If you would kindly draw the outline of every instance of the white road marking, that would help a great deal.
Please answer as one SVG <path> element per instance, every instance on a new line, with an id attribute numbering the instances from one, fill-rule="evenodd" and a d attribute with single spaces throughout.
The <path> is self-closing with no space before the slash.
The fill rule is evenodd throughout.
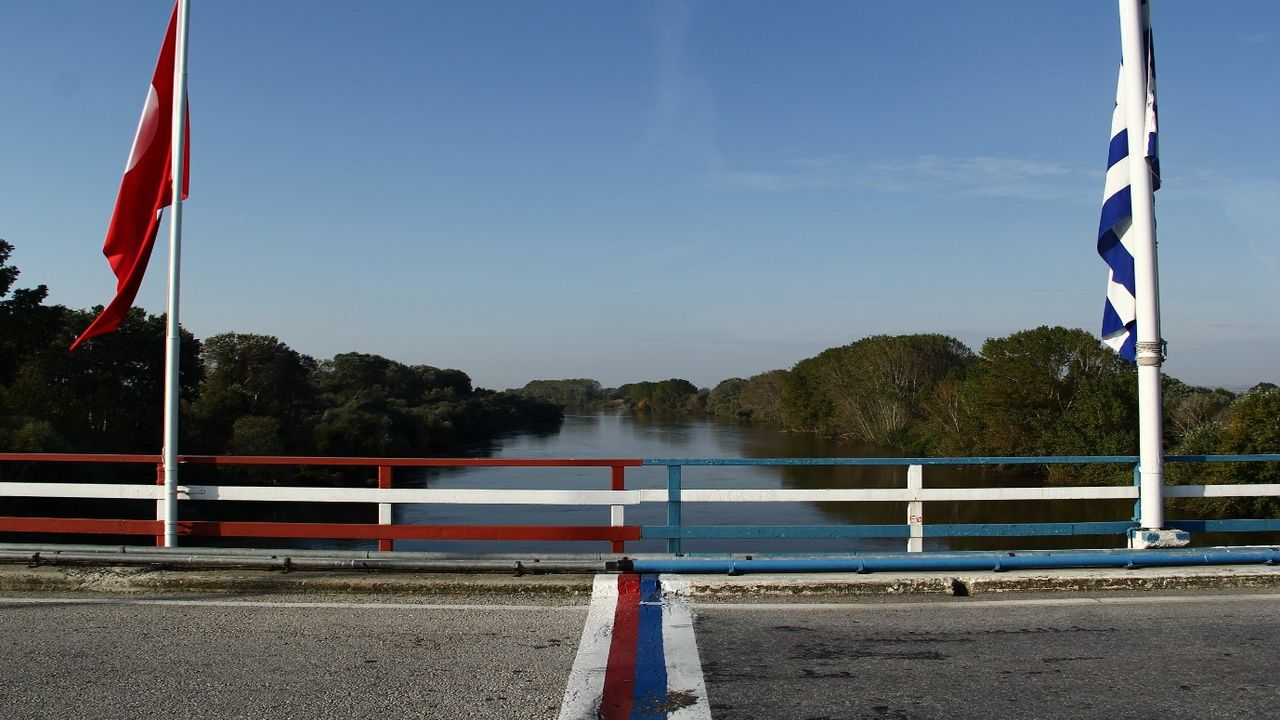
<path id="1" fill-rule="evenodd" d="M 662 632 L 667 674 L 668 693 L 679 694 L 680 701 L 692 701 L 687 705 L 668 712 L 669 720 L 712 720 L 702 668 L 693 627 L 693 613 L 688 603 L 680 596 L 679 591 L 685 582 L 683 578 L 662 576 L 663 600 Z"/>
<path id="2" fill-rule="evenodd" d="M 248 608 L 323 608 L 375 610 L 501 611 L 568 611 L 581 612 L 586 608 L 581 605 L 546 605 L 383 603 L 326 602 L 308 601 L 253 601 L 174 599 L 101 598 L 0 597 L 0 604 L 59 605 L 116 605 L 139 606 L 206 607 Z"/>
<path id="3" fill-rule="evenodd" d="M 1093 596 L 1077 598 L 1049 598 L 996 600 L 966 599 L 943 599 L 927 602 L 864 601 L 811 603 L 800 600 L 784 603 L 733 603 L 709 601 L 691 603 L 695 609 L 786 612 L 809 611 L 879 611 L 902 609 L 934 608 L 939 610 L 1026 607 L 1078 606 L 1085 605 L 1174 604 L 1266 601 L 1275 602 L 1280 599 L 1280 594 L 1255 594 L 1219 595 L 1141 596 L 1121 597 Z"/>
<path id="4" fill-rule="evenodd" d="M 618 595 L 616 575 L 597 575 L 594 580 L 592 596 L 575 660 L 568 679 L 559 715 L 559 720 L 596 720 L 601 702 Z"/>

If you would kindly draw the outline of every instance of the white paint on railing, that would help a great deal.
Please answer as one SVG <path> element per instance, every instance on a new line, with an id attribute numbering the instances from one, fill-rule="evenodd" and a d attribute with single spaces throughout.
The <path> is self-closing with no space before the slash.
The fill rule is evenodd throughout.
<path id="1" fill-rule="evenodd" d="M 907 522 L 909 526 L 910 535 L 907 544 L 907 552 L 923 552 L 923 503 L 919 500 L 913 500 L 908 503 L 907 514 Z M 919 465 L 910 465 L 907 471 L 907 490 L 918 494 L 923 488 L 923 467 Z"/>
<path id="2" fill-rule="evenodd" d="M 1103 499 L 1137 499 L 1139 490 L 1135 485 L 1123 486 L 1042 487 L 986 488 L 927 488 L 919 491 L 920 500 L 929 502 L 954 501 L 1048 500 Z"/>
<path id="3" fill-rule="evenodd" d="M 283 487 L 255 486 L 178 486 L 179 499 L 199 501 L 345 502 L 388 504 L 588 505 L 611 506 L 619 515 L 625 505 L 667 501 L 666 488 L 622 490 L 557 490 Z M 965 501 L 1137 499 L 1137 486 L 1090 486 L 979 488 L 916 488 L 910 478 L 912 470 L 921 466 L 910 466 L 908 488 L 760 489 L 683 489 L 680 501 L 697 503 L 716 502 L 905 502 L 912 506 L 922 502 Z M 163 500 L 163 486 L 131 484 L 0 482 L 0 497 L 42 497 L 140 500 Z M 1165 490 L 1166 497 L 1196 498 L 1219 497 L 1280 497 L 1280 484 L 1172 485 Z"/>
<path id="4" fill-rule="evenodd" d="M 641 498 L 635 491 L 469 489 L 355 488 L 255 487 L 226 486 L 194 486 L 180 488 L 180 498 L 194 500 L 242 500 L 320 502 L 359 502 L 401 504 L 570 505 L 625 505 L 638 504 Z"/>
<path id="5" fill-rule="evenodd" d="M 682 502 L 909 502 L 1024 500 L 1136 499 L 1138 491 L 1135 486 L 1084 486 L 1078 487 L 956 488 L 932 488 L 910 489 L 905 488 L 833 489 L 683 489 L 681 496 Z"/>
<path id="6" fill-rule="evenodd" d="M 92 483 L 48 483 L 0 482 L 0 496 L 17 497 L 65 497 L 107 499 L 150 500 L 162 500 L 164 496 L 164 487 L 156 485 L 135 485 Z"/>
<path id="7" fill-rule="evenodd" d="M 1237 484 L 1233 485 L 1203 485 L 1167 486 L 1164 493 L 1166 497 L 1182 497 L 1186 498 L 1201 497 L 1239 497 L 1262 496 L 1280 496 L 1280 484 Z"/>

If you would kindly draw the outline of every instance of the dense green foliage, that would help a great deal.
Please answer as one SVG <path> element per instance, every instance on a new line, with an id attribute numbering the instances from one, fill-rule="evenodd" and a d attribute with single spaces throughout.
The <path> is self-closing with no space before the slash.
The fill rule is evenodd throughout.
<path id="1" fill-rule="evenodd" d="M 1280 388 L 1265 382 L 1234 398 L 1216 417 L 1197 426 L 1186 435 L 1175 449 L 1176 455 L 1277 453 L 1280 449 Z M 1184 464 L 1172 463 L 1167 466 L 1169 481 L 1180 484 L 1280 483 L 1280 467 L 1275 463 L 1236 463 Z M 1274 517 L 1280 514 L 1280 500 L 1272 497 L 1212 498 L 1173 502 L 1176 507 L 1187 506 L 1221 516 Z"/>
<path id="2" fill-rule="evenodd" d="M 230 332 L 199 341 L 184 331 L 180 364 L 182 450 L 194 454 L 269 454 L 380 456 L 457 454 L 500 433 L 560 422 L 559 406 L 535 398 L 474 388 L 463 371 L 408 365 L 377 356 L 349 352 L 321 362 L 299 353 L 274 337 Z M 44 305 L 47 289 L 13 290 L 19 271 L 7 263 L 13 247 L 0 240 L 0 451 L 33 451 L 155 453 L 160 449 L 162 430 L 164 318 L 134 308 L 118 331 L 98 338 L 69 353 L 67 347 L 97 312 Z"/>
<path id="3" fill-rule="evenodd" d="M 662 381 L 647 381 L 621 385 L 614 393 L 630 410 L 666 413 L 700 412 L 705 406 L 706 397 L 695 385 L 684 379 L 670 379 Z"/>
<path id="4" fill-rule="evenodd" d="M 718 383 L 708 394 L 706 402 L 706 412 L 718 416 L 736 418 L 749 419 L 751 413 L 744 408 L 742 402 L 742 392 L 748 381 L 741 378 L 731 378 Z"/>
<path id="5" fill-rule="evenodd" d="M 960 341 L 940 335 L 910 335 L 906 336 L 872 336 L 843 347 L 830 349 L 797 364 L 787 375 L 783 384 L 781 402 L 783 422 L 791 429 L 849 436 L 856 440 L 887 445 L 909 444 L 923 413 L 923 401 L 934 385 L 950 375 L 962 371 L 971 362 L 971 353 Z"/>
<path id="6" fill-rule="evenodd" d="M 749 377 L 743 384 L 739 398 L 741 409 L 739 413 L 743 416 L 756 421 L 777 424 L 782 422 L 782 394 L 787 375 L 785 370 L 773 370 Z"/>
<path id="7" fill-rule="evenodd" d="M 562 380 L 533 380 L 516 392 L 525 397 L 541 400 L 560 406 L 566 409 L 579 410 L 600 407 L 609 402 L 608 394 L 598 381 L 590 379 L 564 379 Z"/>
<path id="8" fill-rule="evenodd" d="M 1121 455 L 1138 453 L 1136 368 L 1116 355 L 1085 330 L 1043 326 L 986 341 L 976 356 L 956 339 L 938 335 L 875 336 L 823 352 L 786 370 L 775 370 L 745 379 L 727 379 L 710 392 L 706 411 L 718 416 L 774 423 L 786 430 L 835 435 L 923 454 L 973 456 Z M 1238 398 L 1227 390 L 1191 387 L 1173 378 L 1165 378 L 1166 451 L 1193 454 L 1256 452 L 1280 452 L 1279 408 L 1269 416 L 1272 386 L 1264 385 Z M 1276 471 L 1267 464 L 1172 466 L 1171 476 L 1187 481 L 1207 474 L 1211 482 L 1264 482 L 1253 475 Z M 1052 466 L 1051 479 L 1130 483 L 1130 471 L 1112 466 Z M 1239 502 L 1220 501 L 1223 510 L 1244 512 Z"/>

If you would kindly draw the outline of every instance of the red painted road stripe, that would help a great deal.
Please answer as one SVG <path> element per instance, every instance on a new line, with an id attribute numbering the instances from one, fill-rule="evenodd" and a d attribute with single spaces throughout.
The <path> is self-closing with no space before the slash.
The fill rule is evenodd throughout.
<path id="1" fill-rule="evenodd" d="M 629 720 L 631 714 L 635 682 L 636 657 L 639 626 L 640 576 L 623 574 L 618 576 L 618 596 L 599 715 L 600 720 Z"/>

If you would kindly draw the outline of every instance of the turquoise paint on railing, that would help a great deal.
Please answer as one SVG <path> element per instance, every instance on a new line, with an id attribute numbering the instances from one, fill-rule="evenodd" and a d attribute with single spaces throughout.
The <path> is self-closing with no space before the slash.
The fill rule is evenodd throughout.
<path id="1" fill-rule="evenodd" d="M 1225 532 L 1280 532 L 1280 519 L 1223 519 L 1221 520 L 1179 520 L 1166 522 L 1170 529 L 1178 529 L 1196 533 Z"/>
<path id="2" fill-rule="evenodd" d="M 1115 455 L 1111 456 L 1052 456 L 1036 457 L 1014 456 L 966 457 L 896 457 L 874 458 L 664 458 L 642 459 L 642 465 L 649 466 L 852 466 L 966 465 L 1091 464 L 1125 464 L 1138 463 L 1138 455 Z M 1272 454 L 1228 455 L 1169 455 L 1164 457 L 1165 463 L 1246 462 L 1280 462 L 1280 453 Z"/>
<path id="3" fill-rule="evenodd" d="M 1120 456 L 1013 457 L 968 457 L 964 458 L 944 457 L 826 458 L 733 458 L 643 459 L 642 464 L 646 466 L 669 466 L 674 465 L 689 466 L 898 466 L 923 465 L 996 465 L 1137 463 L 1138 456 Z M 1272 458 L 1280 461 L 1280 454 Z"/>
<path id="4" fill-rule="evenodd" d="M 1109 456 L 979 457 L 887 458 L 654 458 L 641 460 L 644 466 L 664 466 L 668 468 L 668 524 L 664 526 L 642 526 L 642 537 L 649 539 L 667 539 L 668 552 L 680 554 L 682 539 L 836 539 L 859 538 L 910 538 L 910 525 L 778 526 L 682 526 L 680 522 L 681 468 L 686 467 L 711 466 L 781 467 L 862 466 L 1032 465 L 1133 464 L 1134 484 L 1140 487 L 1137 455 Z M 1069 536 L 1126 534 L 1138 525 L 1139 500 L 1135 502 L 1134 517 L 1128 521 L 1061 523 L 958 524 L 924 525 L 924 537 L 974 537 Z M 1280 519 L 1233 519 L 1198 521 L 1168 521 L 1169 528 L 1198 532 L 1280 532 Z M 1165 463 L 1280 462 L 1280 453 L 1273 454 L 1164 456 Z"/>
<path id="5" fill-rule="evenodd" d="M 673 465 L 668 467 L 667 526 L 681 527 L 681 465 Z M 667 544 L 669 553 L 677 554 L 681 553 L 681 537 L 676 536 L 668 538 Z"/>
<path id="6" fill-rule="evenodd" d="M 1093 522 L 1061 523 L 1020 523 L 964 524 L 941 524 L 925 525 L 924 530 L 925 537 L 983 537 L 1046 536 L 1069 536 L 1123 534 L 1138 525 L 1136 521 L 1097 521 Z"/>
<path id="7" fill-rule="evenodd" d="M 830 525 L 796 526 L 721 525 L 713 526 L 689 526 L 642 526 L 642 538 L 648 539 L 821 539 L 870 538 L 905 538 L 909 536 L 909 528 L 905 525 Z"/>
<path id="8" fill-rule="evenodd" d="M 910 538 L 910 525 L 866 525 L 768 526 L 724 525 L 720 526 L 642 526 L 642 539 L 696 539 L 700 540 L 741 539 L 766 539 L 771 540 L 802 539 L 901 538 Z M 1138 525 L 1132 521 L 1101 521 L 1072 523 L 948 524 L 925 525 L 924 537 L 977 537 L 1072 536 L 1124 534 Z M 1253 531 L 1280 530 L 1280 520 L 1271 528 L 1260 527 Z M 1242 528 L 1250 527 L 1242 525 L 1234 531 L 1251 531 Z"/>

